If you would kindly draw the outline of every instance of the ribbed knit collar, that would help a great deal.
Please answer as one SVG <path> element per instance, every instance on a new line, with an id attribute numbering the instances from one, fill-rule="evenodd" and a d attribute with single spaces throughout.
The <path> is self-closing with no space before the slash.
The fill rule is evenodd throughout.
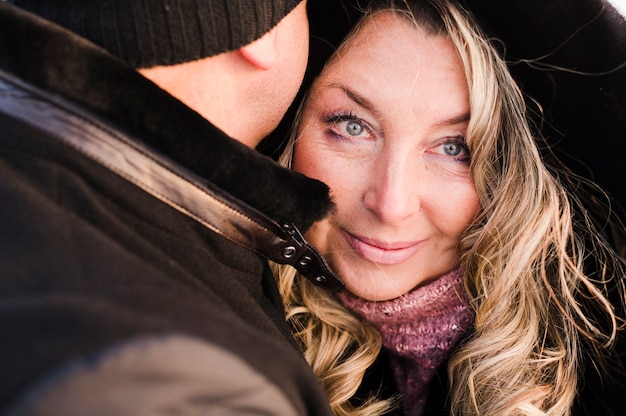
<path id="1" fill-rule="evenodd" d="M 402 396 L 403 410 L 407 416 L 420 415 L 428 394 L 428 386 L 439 366 L 443 364 L 471 326 L 473 312 L 464 291 L 462 272 L 457 269 L 396 299 L 378 302 L 365 300 L 354 295 L 345 290 L 338 294 L 340 299 L 345 306 L 367 320 L 380 332 L 384 348 L 388 350 L 396 384 Z"/>

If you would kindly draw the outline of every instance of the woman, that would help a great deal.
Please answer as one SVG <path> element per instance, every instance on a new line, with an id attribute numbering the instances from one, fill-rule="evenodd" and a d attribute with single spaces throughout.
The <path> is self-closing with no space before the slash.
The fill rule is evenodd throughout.
<path id="1" fill-rule="evenodd" d="M 608 297 L 623 299 L 623 269 L 617 255 L 609 248 L 558 177 L 543 164 L 525 118 L 523 100 L 506 67 L 463 10 L 446 0 L 375 2 L 314 83 L 301 111 L 297 132 L 281 159 L 285 165 L 329 184 L 337 206 L 334 214 L 313 227 L 307 236 L 344 280 L 347 289 L 336 295 L 320 290 L 285 267 L 277 271 L 290 323 L 310 363 L 325 387 L 336 414 L 382 415 L 398 404 L 404 414 L 413 415 L 444 409 L 435 399 L 446 396 L 446 386 L 437 383 L 439 370 L 448 369 L 451 410 L 456 414 L 504 415 L 509 414 L 571 414 L 581 383 L 583 367 L 603 367 L 602 356 L 615 340 L 621 322 Z M 398 395 L 386 395 L 384 370 L 389 369 Z"/>

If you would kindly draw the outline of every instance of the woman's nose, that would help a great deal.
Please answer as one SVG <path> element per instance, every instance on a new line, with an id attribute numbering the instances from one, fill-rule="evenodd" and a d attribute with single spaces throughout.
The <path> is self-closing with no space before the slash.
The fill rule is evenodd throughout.
<path id="1" fill-rule="evenodd" d="M 365 207 L 376 215 L 383 222 L 392 224 L 401 222 L 420 210 L 420 206 L 415 169 L 411 169 L 408 163 L 397 159 L 380 164 L 370 171 L 369 185 L 365 191 L 364 200 Z"/>

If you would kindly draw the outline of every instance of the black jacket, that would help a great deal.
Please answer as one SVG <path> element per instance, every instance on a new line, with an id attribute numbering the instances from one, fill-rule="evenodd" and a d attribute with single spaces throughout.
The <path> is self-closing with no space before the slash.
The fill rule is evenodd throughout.
<path id="1" fill-rule="evenodd" d="M 324 393 L 295 345 L 284 319 L 282 304 L 266 261 L 256 254 L 228 240 L 60 140 L 56 135 L 0 110 L 0 366 L 0 414 L 195 414 L 217 410 L 234 415 L 263 411 L 294 414 L 330 414 Z M 27 103 L 33 111 L 47 111 L 48 102 L 66 104 L 112 134 L 126 137 L 153 158 L 194 177 L 202 184 L 254 207 L 279 222 L 294 223 L 304 230 L 330 207 L 326 186 L 279 167 L 270 160 L 230 139 L 204 119 L 115 58 L 73 34 L 0 1 L 0 81 L 11 88 L 0 88 L 0 101 Z M 45 99 L 33 99 L 28 91 L 40 92 Z"/>

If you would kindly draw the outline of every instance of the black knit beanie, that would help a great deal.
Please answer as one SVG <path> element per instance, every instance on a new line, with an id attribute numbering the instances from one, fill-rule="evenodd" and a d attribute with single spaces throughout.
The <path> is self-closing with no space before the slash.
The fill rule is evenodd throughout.
<path id="1" fill-rule="evenodd" d="M 146 68 L 159 65 L 171 65 L 191 61 L 236 49 L 249 43 L 265 34 L 303 0 L 8 0 L 12 3 L 56 23 L 101 46 L 136 68 Z"/>

